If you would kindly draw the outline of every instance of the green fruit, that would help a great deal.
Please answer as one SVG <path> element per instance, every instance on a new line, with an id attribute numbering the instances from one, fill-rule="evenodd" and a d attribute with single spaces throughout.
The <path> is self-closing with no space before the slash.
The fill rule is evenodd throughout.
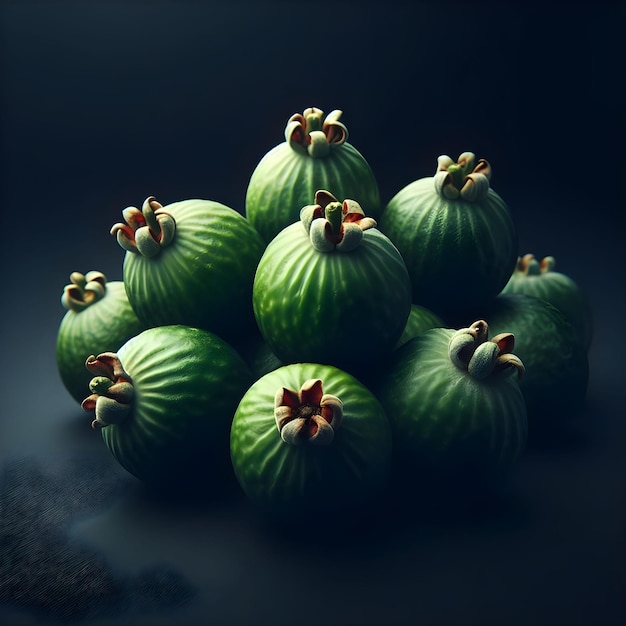
<path id="1" fill-rule="evenodd" d="M 481 158 L 476 164 L 473 153 L 463 153 L 456 164 L 447 156 L 439 157 L 438 171 L 434 177 L 421 178 L 401 189 L 387 204 L 380 219 L 380 228 L 398 248 L 404 259 L 411 279 L 413 302 L 431 310 L 444 318 L 462 306 L 468 309 L 496 296 L 507 282 L 515 266 L 518 250 L 517 232 L 506 204 L 489 186 L 491 171 L 489 164 Z"/>
<path id="2" fill-rule="evenodd" d="M 299 220 L 300 209 L 309 203 L 317 189 L 329 189 L 342 198 L 348 197 L 358 199 L 367 215 L 376 218 L 380 212 L 380 199 L 378 185 L 369 164 L 357 149 L 346 141 L 348 136 L 347 128 L 339 121 L 342 111 L 332 111 L 325 119 L 321 110 L 309 107 L 303 114 L 295 114 L 289 119 L 285 131 L 285 141 L 272 149 L 262 158 L 251 175 L 246 194 L 245 205 L 245 214 L 267 243 L 284 228 Z"/>
<path id="3" fill-rule="evenodd" d="M 105 275 L 96 271 L 91 271 L 84 275 L 74 271 L 70 276 L 71 283 L 65 287 L 61 300 L 63 305 L 67 310 L 59 326 L 56 341 L 56 362 L 61 381 L 71 396 L 80 403 L 88 393 L 91 376 L 85 367 L 85 360 L 92 354 L 110 350 L 116 350 L 129 339 L 143 330 L 144 326 L 137 318 L 127 299 L 124 284 L 120 281 L 107 281 Z"/>
<path id="4" fill-rule="evenodd" d="M 236 477 L 247 496 L 265 511 L 283 517 L 317 514 L 360 505 L 379 493 L 387 481 L 391 459 L 391 431 L 384 411 L 372 393 L 351 375 L 335 367 L 308 363 L 298 363 L 280 367 L 262 377 L 251 386 L 240 402 L 233 420 L 230 438 L 231 458 Z"/>
<path id="5" fill-rule="evenodd" d="M 350 200 L 339 203 L 329 192 L 317 191 L 316 204 L 303 208 L 301 221 L 286 228 L 268 245 L 258 266 L 253 287 L 253 309 L 261 333 L 279 360 L 284 363 L 311 362 L 330 364 L 351 371 L 391 352 L 405 327 L 410 308 L 410 283 L 402 257 L 387 237 L 374 228 L 375 220 L 365 217 L 357 202 Z"/>
<path id="6" fill-rule="evenodd" d="M 444 321 L 437 315 L 428 309 L 415 304 L 412 304 L 405 328 L 401 336 L 396 345 L 396 349 L 400 347 L 416 336 L 432 328 L 438 328 L 446 326 Z"/>
<path id="7" fill-rule="evenodd" d="M 531 253 L 519 258 L 517 265 L 512 275 L 501 292 L 505 294 L 519 293 L 540 298 L 549 302 L 561 311 L 573 325 L 577 332 L 581 336 L 586 347 L 589 348 L 591 342 L 593 329 L 593 317 L 590 303 L 585 294 L 576 282 L 568 276 L 554 270 L 555 264 L 555 258 L 550 256 L 543 258 L 539 263 Z"/>
<path id="8" fill-rule="evenodd" d="M 252 381 L 252 376 L 247 366 L 233 348 L 217 336 L 206 331 L 181 325 L 173 325 L 148 329 L 128 341 L 116 353 L 108 352 L 90 358 L 86 365 L 93 376 L 90 386 L 93 393 L 82 402 L 84 410 L 95 410 L 94 428 L 100 427 L 104 442 L 118 462 L 129 472 L 147 484 L 173 486 L 178 490 L 189 484 L 198 484 L 206 493 L 216 490 L 229 472 L 229 430 L 237 405 Z"/>
<path id="9" fill-rule="evenodd" d="M 522 294 L 500 294 L 491 303 L 476 309 L 475 315 L 488 320 L 492 331 L 496 333 L 506 331 L 515 335 L 515 351 L 525 365 L 526 374 L 519 382 L 526 401 L 531 436 L 543 434 L 554 427 L 558 428 L 578 414 L 583 407 L 588 385 L 589 366 L 587 353 L 583 339 L 573 326 L 557 308 L 544 300 Z"/>
<path id="10" fill-rule="evenodd" d="M 525 447 L 527 434 L 527 419 L 525 403 L 514 372 L 523 373 L 524 366 L 516 356 L 511 354 L 514 339 L 507 333 L 487 339 L 488 326 L 483 320 L 466 328 L 458 330 L 439 328 L 430 329 L 410 340 L 395 353 L 375 390 L 391 423 L 394 441 L 394 452 L 409 481 L 423 486 L 443 480 L 485 481 L 505 477 L 517 462 Z"/>
<path id="11" fill-rule="evenodd" d="M 150 196 L 144 203 L 141 211 L 133 206 L 122 211 L 127 224 L 118 223 L 111 229 L 126 252 L 124 262 L 124 282 L 129 300 L 138 317 L 148 326 L 179 324 L 201 328 L 217 334 L 228 340 L 253 328 L 254 324 L 250 303 L 255 269 L 265 247 L 258 233 L 244 217 L 231 208 L 213 201 L 195 199 L 176 202 L 164 207 Z"/>

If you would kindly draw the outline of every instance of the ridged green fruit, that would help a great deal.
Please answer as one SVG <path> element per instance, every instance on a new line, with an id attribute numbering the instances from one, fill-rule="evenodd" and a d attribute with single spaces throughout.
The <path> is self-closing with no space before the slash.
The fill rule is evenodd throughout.
<path id="1" fill-rule="evenodd" d="M 235 413 L 230 436 L 231 458 L 236 476 L 243 490 L 252 501 L 266 512 L 281 518 L 320 515 L 332 510 L 346 509 L 363 504 L 380 492 L 387 481 L 391 464 L 392 442 L 389 422 L 380 404 L 370 391 L 351 375 L 335 367 L 308 363 L 298 363 L 280 367 L 257 380 L 244 395 Z"/>
<path id="2" fill-rule="evenodd" d="M 230 472 L 229 449 L 229 435 L 232 419 L 238 404 L 253 379 L 249 369 L 237 352 L 228 344 L 213 333 L 180 324 L 148 329 L 128 341 L 115 353 L 110 352 L 91 357 L 87 365 L 93 377 L 90 385 L 93 393 L 82 402 L 84 410 L 95 410 L 94 428 L 100 428 L 104 442 L 117 461 L 129 472 L 147 484 L 182 489 L 184 485 L 197 484 L 206 494 L 218 490 L 220 484 Z"/>
<path id="3" fill-rule="evenodd" d="M 381 402 L 392 425 L 394 452 L 410 483 L 419 488 L 444 480 L 489 481 L 505 477 L 516 464 L 525 448 L 527 435 L 527 419 L 525 403 L 516 376 L 511 372 L 523 372 L 523 365 L 512 352 L 513 340 L 509 333 L 487 339 L 488 324 L 481 320 L 464 329 L 433 328 L 415 337 L 397 350 L 374 391 Z"/>
<path id="4" fill-rule="evenodd" d="M 363 156 L 354 146 L 347 142 L 348 132 L 344 124 L 339 121 L 342 112 L 337 109 L 324 118 L 321 109 L 309 108 L 302 114 L 294 114 L 288 121 L 285 131 L 285 141 L 271 149 L 261 160 L 253 171 L 246 191 L 245 214 L 267 243 L 283 229 L 298 220 L 301 208 L 310 203 L 317 189 L 328 189 L 341 198 L 353 198 L 360 203 L 366 215 L 376 218 L 380 212 L 380 200 L 379 189 L 373 171 Z"/>
<path id="5" fill-rule="evenodd" d="M 582 410 L 588 387 L 589 361 L 583 338 L 566 317 L 555 307 L 544 300 L 523 294 L 500 294 L 488 304 L 476 309 L 475 316 L 487 319 L 493 332 L 512 332 L 515 337 L 515 351 L 525 365 L 526 374 L 519 382 L 527 406 L 530 437 L 543 435 L 569 421 Z"/>
<path id="6" fill-rule="evenodd" d="M 379 221 L 380 230 L 397 246 L 405 261 L 411 279 L 413 302 L 431 310 L 445 319 L 461 307 L 469 309 L 497 295 L 507 282 L 515 266 L 518 253 L 517 231 L 510 212 L 504 201 L 490 186 L 491 167 L 483 158 L 476 163 L 472 153 L 463 153 L 456 164 L 446 155 L 438 158 L 438 170 L 435 176 L 418 179 L 404 187 L 387 204 Z"/>
<path id="7" fill-rule="evenodd" d="M 84 275 L 74 271 L 70 276 L 71 283 L 65 286 L 61 300 L 63 305 L 67 310 L 61 321 L 56 337 L 56 363 L 61 380 L 66 389 L 75 401 L 80 403 L 89 392 L 89 383 L 92 377 L 85 366 L 86 359 L 92 354 L 110 350 L 116 350 L 129 339 L 143 330 L 144 326 L 138 319 L 128 301 L 124 285 L 121 281 L 107 281 L 105 275 L 96 271 L 91 271 Z"/>
<path id="8" fill-rule="evenodd" d="M 572 324 L 583 340 L 585 346 L 589 348 L 593 332 L 593 316 L 590 303 L 586 295 L 578 284 L 570 277 L 562 273 L 555 271 L 555 259 L 551 256 L 545 257 L 539 262 L 531 253 L 519 258 L 517 265 L 512 275 L 502 291 L 503 294 L 510 294 L 519 293 L 540 298 L 549 302 L 559 309 Z"/>
<path id="9" fill-rule="evenodd" d="M 303 210 L 303 220 L 286 228 L 269 243 L 258 266 L 253 287 L 253 309 L 261 333 L 278 359 L 285 364 L 296 362 L 314 362 L 334 365 L 352 372 L 391 352 L 405 327 L 411 304 L 410 284 L 404 261 L 389 239 L 373 227 L 374 220 L 366 218 L 356 202 L 346 199 L 342 204 L 325 191 L 318 191 L 315 205 L 310 205 Z M 331 220 L 326 216 L 335 211 Z"/>
<path id="10" fill-rule="evenodd" d="M 131 206 L 123 211 L 126 223 L 115 224 L 111 230 L 126 251 L 123 273 L 128 299 L 140 320 L 147 326 L 180 324 L 201 328 L 215 333 L 228 340 L 255 327 L 250 305 L 254 272 L 264 249 L 264 243 L 254 228 L 242 215 L 231 208 L 211 200 L 192 199 L 173 203 L 164 207 L 152 197 L 148 197 L 140 210 Z"/>

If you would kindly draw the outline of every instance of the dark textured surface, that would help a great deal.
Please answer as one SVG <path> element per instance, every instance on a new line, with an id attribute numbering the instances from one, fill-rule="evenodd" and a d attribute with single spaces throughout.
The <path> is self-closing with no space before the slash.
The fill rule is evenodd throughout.
<path id="1" fill-rule="evenodd" d="M 277 1 L 46 3 L 17 0 L 0 4 L 0 177 L 2 298 L 0 400 L 1 543 L 0 562 L 0 622 L 4 626 L 63 624 L 143 626 L 264 625 L 617 626 L 626 622 L 626 400 L 623 371 L 625 300 L 624 286 L 624 48 L 624 3 L 517 3 L 321 2 L 314 5 Z M 163 203 L 200 196 L 242 209 L 248 177 L 263 154 L 281 140 L 285 119 L 309 106 L 343 109 L 351 143 L 364 154 L 378 178 L 383 202 L 416 177 L 433 175 L 437 156 L 470 150 L 492 162 L 492 186 L 510 207 L 519 231 L 521 254 L 554 255 L 558 269 L 575 279 L 589 294 L 595 318 L 586 406 L 571 428 L 527 451 L 511 480 L 499 494 L 423 498 L 404 477 L 372 512 L 350 520 L 328 519 L 285 529 L 271 529 L 239 494 L 211 503 L 201 491 L 185 501 L 149 492 L 121 470 L 59 381 L 54 360 L 55 337 L 63 312 L 59 299 L 71 271 L 101 270 L 109 280 L 121 280 L 123 253 L 108 232 L 125 208 L 153 193 Z"/>
<path id="2" fill-rule="evenodd" d="M 74 622 L 86 619 L 132 615 L 160 611 L 185 604 L 194 596 L 194 589 L 179 573 L 168 567 L 154 567 L 131 576 L 115 571 L 102 554 L 72 541 L 68 533 L 70 524 L 81 516 L 98 514 L 123 494 L 128 482 L 120 472 L 105 472 L 108 464 L 87 459 L 43 460 L 31 457 L 8 462 L 4 467 L 0 505 L 0 573 L 0 617 L 11 621 L 11 611 L 26 611 L 42 621 Z"/>

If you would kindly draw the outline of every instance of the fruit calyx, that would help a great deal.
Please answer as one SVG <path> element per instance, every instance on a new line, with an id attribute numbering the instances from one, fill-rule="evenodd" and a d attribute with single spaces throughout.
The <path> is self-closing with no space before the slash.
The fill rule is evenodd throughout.
<path id="1" fill-rule="evenodd" d="M 342 114 L 342 110 L 333 110 L 324 118 L 323 111 L 314 107 L 306 109 L 302 114 L 296 113 L 289 118 L 285 131 L 285 139 L 290 147 L 300 153 L 314 157 L 323 157 L 329 154 L 330 149 L 341 145 L 347 140 L 348 134 L 346 126 L 338 120 Z"/>
<path id="2" fill-rule="evenodd" d="M 106 293 L 106 278 L 103 273 L 96 271 L 91 271 L 84 274 L 77 272 L 71 272 L 70 277 L 71 283 L 65 286 L 61 299 L 62 305 L 68 310 L 79 312 L 83 310 L 95 302 L 103 298 Z"/>
<path id="3" fill-rule="evenodd" d="M 480 200 L 486 196 L 489 190 L 491 173 L 491 165 L 484 159 L 476 160 L 473 152 L 464 152 L 458 158 L 456 163 L 447 155 L 442 155 L 437 158 L 438 164 L 436 173 L 434 177 L 435 189 L 439 194 L 448 199 L 460 199 L 468 201 Z"/>
<path id="4" fill-rule="evenodd" d="M 300 218 L 314 248 L 321 252 L 330 252 L 336 250 L 340 252 L 348 252 L 357 248 L 363 237 L 363 231 L 376 226 L 377 222 L 372 217 L 366 217 L 362 208 L 355 200 L 346 199 L 340 203 L 330 192 L 323 190 L 318 190 L 315 195 L 315 204 L 306 206 L 301 209 Z"/>
<path id="5" fill-rule="evenodd" d="M 343 404 L 341 400 L 333 395 L 323 393 L 323 382 L 319 379 L 309 379 L 303 383 L 300 390 L 296 391 L 282 387 L 275 395 L 274 412 L 277 427 L 284 442 L 290 445 L 299 445 L 305 443 L 317 445 L 328 445 L 333 441 L 335 430 L 340 426 L 343 415 Z"/>
<path id="6" fill-rule="evenodd" d="M 554 257 L 550 256 L 544 257 L 541 261 L 537 260 L 533 254 L 527 254 L 518 258 L 515 270 L 515 274 L 533 275 L 535 276 L 553 271 L 556 263 Z"/>
<path id="7" fill-rule="evenodd" d="M 448 349 L 450 358 L 457 367 L 468 372 L 471 376 L 480 380 L 509 373 L 515 368 L 519 379 L 525 371 L 522 361 L 515 355 L 511 353 L 514 347 L 514 335 L 510 333 L 501 333 L 488 340 L 488 324 L 483 320 L 478 320 L 469 327 L 457 330 L 450 339 Z"/>
<path id="8" fill-rule="evenodd" d="M 122 214 L 126 223 L 116 223 L 111 229 L 110 234 L 116 235 L 119 245 L 127 251 L 140 254 L 147 257 L 153 257 L 159 254 L 161 248 L 170 244 L 175 236 L 176 224 L 174 219 L 153 196 L 149 196 L 144 202 L 141 210 L 133 206 L 123 209 Z"/>
<path id="9" fill-rule="evenodd" d="M 95 410 L 95 418 L 92 422 L 93 429 L 119 423 L 125 420 L 130 413 L 134 396 L 134 388 L 130 377 L 125 371 L 116 353 L 108 352 L 99 354 L 96 358 L 93 354 L 88 357 L 85 364 L 87 368 L 94 376 L 90 382 L 89 387 L 92 392 L 81 404 L 81 408 L 87 411 Z"/>

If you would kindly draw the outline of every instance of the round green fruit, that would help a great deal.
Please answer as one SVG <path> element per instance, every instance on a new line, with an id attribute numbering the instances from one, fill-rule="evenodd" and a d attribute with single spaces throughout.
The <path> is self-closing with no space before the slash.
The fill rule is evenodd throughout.
<path id="1" fill-rule="evenodd" d="M 380 493 L 387 480 L 391 464 L 392 443 L 390 426 L 382 407 L 372 393 L 350 374 L 332 366 L 307 363 L 298 363 L 280 367 L 257 380 L 244 395 L 235 413 L 230 434 L 231 458 L 236 477 L 247 496 L 264 511 L 282 517 L 307 516 L 361 505 Z"/>
<path id="2" fill-rule="evenodd" d="M 62 304 L 67 310 L 61 321 L 56 337 L 56 358 L 57 368 L 63 385 L 75 401 L 80 403 L 88 392 L 91 376 L 85 367 L 85 360 L 89 355 L 107 350 L 116 350 L 129 339 L 143 330 L 144 326 L 138 319 L 128 300 L 123 282 L 119 281 L 107 281 L 103 272 L 91 271 L 83 275 L 75 271 L 70 276 L 70 284 L 65 286 L 61 299 Z"/>
<path id="3" fill-rule="evenodd" d="M 524 372 L 524 366 L 518 357 L 512 354 L 514 338 L 507 332 L 488 339 L 488 325 L 480 319 L 469 327 L 458 330 L 443 328 L 430 329 L 410 340 L 397 350 L 374 391 L 382 404 L 392 426 L 395 456 L 411 484 L 425 486 L 442 481 L 489 481 L 506 476 L 516 464 L 526 445 L 527 431 L 527 418 L 525 402 L 518 383 L 518 376 Z"/>
<path id="4" fill-rule="evenodd" d="M 520 388 L 525 398 L 528 413 L 530 438 L 544 434 L 570 420 L 580 412 L 584 404 L 588 385 L 589 367 L 588 357 L 583 338 L 566 317 L 555 307 L 545 300 L 522 294 L 500 294 L 488 304 L 476 309 L 476 315 L 488 320 L 493 332 L 512 332 L 516 337 L 515 351 L 525 365 L 526 374 L 520 381 Z"/>
<path id="5" fill-rule="evenodd" d="M 539 261 L 531 253 L 519 258 L 515 270 L 501 293 L 508 294 L 519 293 L 540 298 L 549 302 L 559 309 L 573 325 L 577 332 L 581 336 L 586 347 L 589 348 L 591 342 L 593 329 L 593 316 L 590 303 L 585 294 L 577 283 L 570 277 L 562 273 L 555 271 L 555 260 L 553 256 L 548 256 Z"/>
<path id="6" fill-rule="evenodd" d="M 367 215 L 376 218 L 380 212 L 380 199 L 378 186 L 374 175 L 368 163 L 359 151 L 347 141 L 348 132 L 344 124 L 338 120 L 343 112 L 336 110 L 324 117 L 322 110 L 308 107 L 302 114 L 294 114 L 288 121 L 285 131 L 285 141 L 272 149 L 264 156 L 253 171 L 247 189 L 245 203 L 245 214 L 267 243 L 284 228 L 299 220 L 300 209 L 309 203 L 317 189 L 332 189 L 338 196 L 358 199 Z"/>
<path id="7" fill-rule="evenodd" d="M 230 472 L 229 449 L 230 426 L 238 403 L 251 383 L 252 376 L 246 364 L 232 347 L 213 333 L 180 324 L 147 329 L 127 342 L 115 353 L 107 352 L 89 358 L 86 364 L 93 377 L 90 384 L 92 392 L 82 403 L 84 410 L 95 411 L 94 428 L 100 428 L 104 442 L 117 461 L 130 473 L 150 485 L 173 487 L 178 491 L 190 485 L 199 485 L 205 492 L 218 491 L 220 484 Z"/>
<path id="8" fill-rule="evenodd" d="M 253 309 L 260 331 L 279 360 L 284 363 L 311 362 L 330 364 L 352 372 L 355 367 L 361 367 L 392 351 L 405 327 L 411 304 L 410 284 L 404 261 L 389 239 L 377 230 L 373 219 L 365 217 L 358 203 L 349 199 L 339 203 L 328 191 L 317 191 L 316 204 L 302 208 L 302 219 L 281 231 L 268 245 L 258 266 L 253 287 Z"/>
<path id="9" fill-rule="evenodd" d="M 255 269 L 264 249 L 264 243 L 252 225 L 237 211 L 215 201 L 195 199 L 176 202 L 164 207 L 151 196 L 146 199 L 141 210 L 130 206 L 122 212 L 127 224 L 119 223 L 114 225 L 111 231 L 126 251 L 124 262 L 124 282 L 129 300 L 139 319 L 147 326 L 180 324 L 204 329 L 217 334 L 228 340 L 253 328 L 254 324 L 250 303 Z"/>
<path id="10" fill-rule="evenodd" d="M 468 309 L 498 295 L 507 282 L 515 266 L 518 252 L 517 232 L 508 208 L 503 200 L 490 186 L 491 167 L 483 158 L 475 163 L 474 153 L 461 154 L 456 164 L 446 155 L 438 158 L 438 170 L 434 177 L 421 178 L 401 189 L 387 204 L 380 219 L 380 229 L 397 246 L 405 261 L 411 278 L 413 302 L 431 310 L 445 319 L 449 314 L 457 311 L 460 303 Z"/>

